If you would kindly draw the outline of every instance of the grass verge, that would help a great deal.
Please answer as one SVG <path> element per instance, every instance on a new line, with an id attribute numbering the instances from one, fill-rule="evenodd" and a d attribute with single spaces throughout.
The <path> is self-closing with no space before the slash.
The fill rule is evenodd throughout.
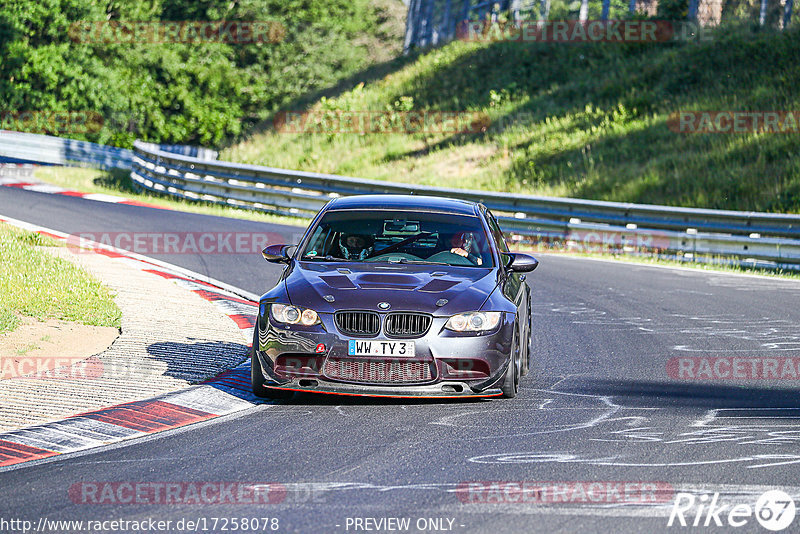
<path id="1" fill-rule="evenodd" d="M 32 232 L 25 231 L 0 223 L 0 333 L 14 330 L 19 324 L 18 315 L 30 316 L 40 320 L 51 318 L 77 322 L 85 325 L 119 327 L 121 323 L 121 312 L 114 302 L 110 290 L 91 276 L 84 270 L 62 259 L 53 256 L 38 248 L 44 246 L 60 246 L 56 241 Z"/>
<path id="2" fill-rule="evenodd" d="M 300 128 L 270 127 L 222 151 L 221 159 L 284 168 L 447 187 L 678 206 L 777 212 L 800 212 L 800 127 L 789 128 L 786 133 L 743 131 L 735 133 L 690 133 L 672 122 L 677 112 L 727 111 L 764 112 L 800 109 L 800 71 L 795 63 L 800 54 L 800 28 L 778 33 L 725 25 L 698 42 L 618 43 L 451 43 L 422 53 L 413 60 L 396 61 L 394 70 L 379 79 L 355 80 L 350 89 L 331 98 L 320 98 L 309 106 L 313 118 Z M 468 133 L 438 132 L 412 124 L 419 131 L 408 133 L 403 113 L 432 111 L 473 113 L 486 118 Z M 390 120 L 386 127 L 351 127 L 347 118 L 365 110 L 385 113 Z"/>

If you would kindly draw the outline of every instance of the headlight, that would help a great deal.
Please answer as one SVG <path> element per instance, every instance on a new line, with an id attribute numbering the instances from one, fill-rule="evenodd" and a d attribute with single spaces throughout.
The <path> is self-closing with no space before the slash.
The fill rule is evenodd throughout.
<path id="1" fill-rule="evenodd" d="M 272 304 L 270 307 L 270 312 L 273 319 L 277 322 L 287 324 L 301 324 L 306 326 L 310 326 L 321 323 L 317 314 L 314 310 L 290 305 L 278 304 Z"/>
<path id="2" fill-rule="evenodd" d="M 451 316 L 444 328 L 458 332 L 465 332 L 490 331 L 497 327 L 501 318 L 501 312 L 470 312 Z"/>

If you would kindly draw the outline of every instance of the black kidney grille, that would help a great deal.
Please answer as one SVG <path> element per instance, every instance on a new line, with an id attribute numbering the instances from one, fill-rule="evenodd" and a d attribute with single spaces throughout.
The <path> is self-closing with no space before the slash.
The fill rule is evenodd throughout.
<path id="1" fill-rule="evenodd" d="M 395 337 L 418 337 L 424 335 L 430 327 L 433 319 L 430 315 L 417 313 L 390 313 L 386 319 L 385 330 L 386 334 Z"/>
<path id="2" fill-rule="evenodd" d="M 343 333 L 356 336 L 373 336 L 378 334 L 380 330 L 380 317 L 376 312 L 353 311 L 344 311 L 335 314 L 335 320 L 337 328 Z"/>

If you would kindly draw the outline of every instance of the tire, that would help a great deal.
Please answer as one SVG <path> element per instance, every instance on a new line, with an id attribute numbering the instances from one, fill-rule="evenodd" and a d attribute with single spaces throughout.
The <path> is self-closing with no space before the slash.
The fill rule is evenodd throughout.
<path id="1" fill-rule="evenodd" d="M 521 376 L 528 376 L 530 369 L 531 352 L 532 340 L 532 327 L 531 304 L 530 288 L 526 288 L 527 304 L 527 325 L 524 350 L 523 361 Z"/>
<path id="2" fill-rule="evenodd" d="M 518 327 L 516 327 L 508 368 L 504 376 L 503 382 L 501 387 L 504 398 L 512 398 L 516 397 L 519 388 L 521 355 L 519 343 Z"/>
<path id="3" fill-rule="evenodd" d="M 253 394 L 257 397 L 268 399 L 286 399 L 292 396 L 293 392 L 273 389 L 265 387 L 266 380 L 264 379 L 260 361 L 256 354 L 256 348 L 258 345 L 258 327 L 257 323 L 254 332 L 253 344 L 251 350 L 251 385 Z"/>

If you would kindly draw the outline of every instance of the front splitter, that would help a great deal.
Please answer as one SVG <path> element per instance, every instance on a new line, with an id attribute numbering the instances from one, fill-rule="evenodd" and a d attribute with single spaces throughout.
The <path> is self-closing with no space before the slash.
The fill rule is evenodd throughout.
<path id="1" fill-rule="evenodd" d="M 431 385 L 394 387 L 381 385 L 364 385 L 333 382 L 316 379 L 302 379 L 316 382 L 312 385 L 300 384 L 298 380 L 286 384 L 265 386 L 266 389 L 351 396 L 390 398 L 437 398 L 441 399 L 454 398 L 473 398 L 496 397 L 502 395 L 502 390 L 498 388 L 487 389 L 477 392 L 466 384 L 459 382 L 443 382 Z M 461 388 L 461 391 L 443 390 L 442 387 Z"/>

